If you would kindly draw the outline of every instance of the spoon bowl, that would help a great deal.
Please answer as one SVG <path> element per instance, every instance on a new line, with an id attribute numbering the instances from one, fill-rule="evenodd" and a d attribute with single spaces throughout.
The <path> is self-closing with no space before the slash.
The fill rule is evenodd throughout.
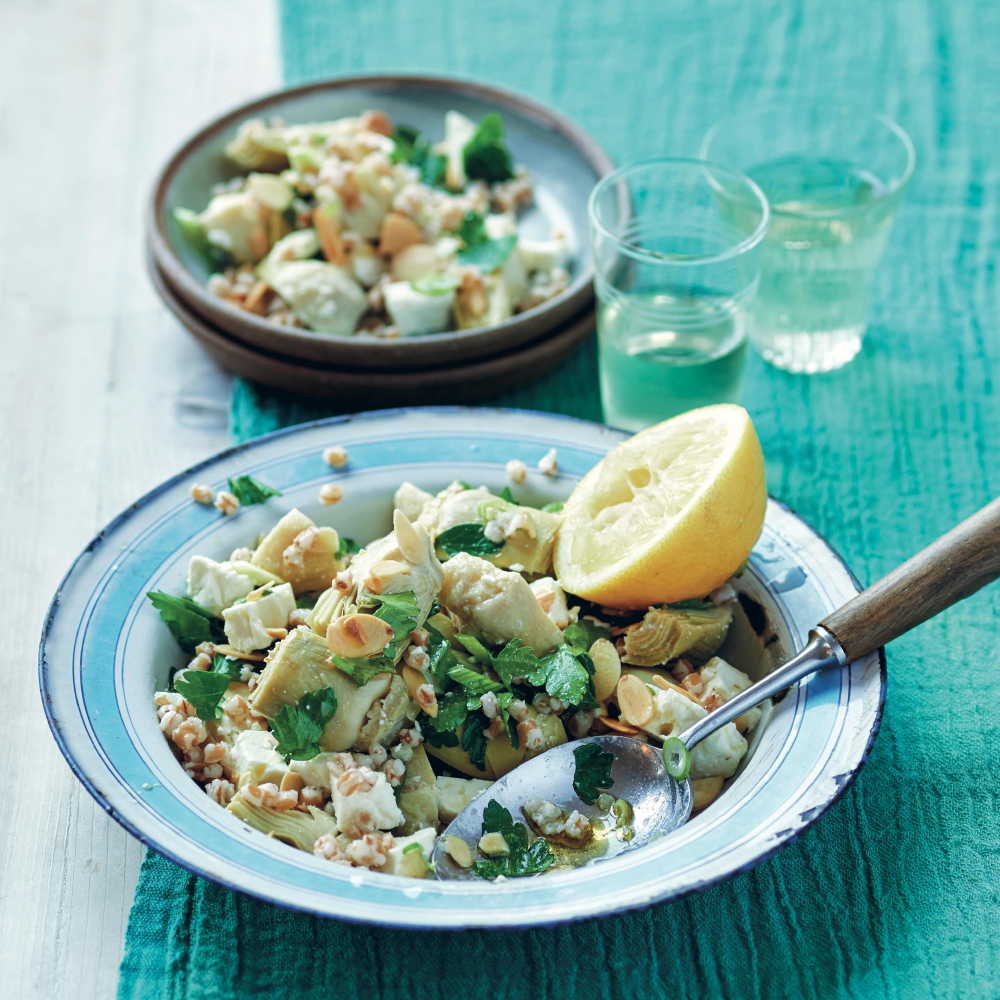
<path id="1" fill-rule="evenodd" d="M 667 775 L 659 747 L 620 735 L 601 735 L 553 748 L 514 769 L 471 802 L 453 821 L 438 840 L 433 855 L 436 877 L 445 880 L 478 878 L 474 869 L 461 868 L 446 851 L 448 835 L 458 836 L 474 849 L 482 834 L 483 814 L 490 801 L 496 801 L 509 811 L 515 822 L 525 822 L 522 805 L 531 798 L 543 797 L 571 812 L 575 810 L 601 827 L 590 844 L 578 849 L 557 849 L 553 871 L 598 862 L 641 848 L 654 839 L 686 823 L 693 805 L 690 781 L 677 782 Z M 573 786 L 576 764 L 574 750 L 589 742 L 616 756 L 611 775 L 614 783 L 606 790 L 610 795 L 627 801 L 633 808 L 630 839 L 614 827 L 614 819 L 604 810 L 581 799 Z"/>

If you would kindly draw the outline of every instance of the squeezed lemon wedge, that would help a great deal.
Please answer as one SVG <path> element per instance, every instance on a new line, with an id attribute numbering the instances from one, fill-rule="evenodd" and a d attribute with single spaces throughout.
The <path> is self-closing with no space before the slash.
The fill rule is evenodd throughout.
<path id="1" fill-rule="evenodd" d="M 556 574 L 567 592 L 615 608 L 632 609 L 702 597 L 724 583 L 745 561 L 762 530 L 767 500 L 764 463 L 761 448 L 749 414 L 739 405 L 723 404 L 692 410 L 643 431 L 616 447 L 583 478 L 567 501 L 554 555 Z"/>

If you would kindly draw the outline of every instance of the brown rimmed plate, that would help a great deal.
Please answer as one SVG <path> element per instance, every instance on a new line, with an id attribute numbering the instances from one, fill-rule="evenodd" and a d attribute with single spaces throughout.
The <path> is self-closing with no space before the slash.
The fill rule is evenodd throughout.
<path id="1" fill-rule="evenodd" d="M 417 405 L 432 402 L 473 403 L 538 379 L 559 364 L 593 333 L 595 323 L 593 310 L 588 305 L 583 312 L 537 340 L 506 353 L 444 367 L 401 369 L 363 369 L 322 365 L 251 347 L 214 327 L 195 313 L 177 296 L 151 258 L 148 267 L 152 284 L 166 305 L 209 354 L 229 370 L 257 382 L 297 395 L 334 400 L 341 404 L 377 408 L 395 405 Z"/>
<path id="2" fill-rule="evenodd" d="M 501 88 L 460 79 L 426 76 L 376 75 L 329 80 L 283 90 L 237 107 L 200 130 L 170 158 L 154 185 L 147 213 L 147 240 L 150 253 L 179 298 L 193 312 L 225 334 L 252 347 L 308 361 L 359 368 L 405 368 L 447 365 L 510 351 L 552 332 L 587 310 L 594 297 L 587 225 L 587 198 L 596 181 L 613 168 L 613 162 L 598 143 L 563 115 L 533 100 Z M 172 212 L 180 206 L 199 211 L 208 203 L 210 187 L 240 173 L 224 156 L 224 149 L 242 122 L 250 118 L 278 116 L 291 123 L 333 119 L 375 108 L 385 110 L 395 122 L 413 125 L 434 138 L 442 134 L 444 113 L 452 108 L 478 120 L 493 110 L 501 113 L 514 160 L 530 169 L 535 181 L 536 205 L 521 218 L 521 230 L 530 238 L 547 239 L 555 227 L 569 234 L 574 248 L 570 287 L 551 301 L 494 326 L 393 340 L 365 336 L 335 337 L 301 329 L 280 327 L 207 293 L 208 267 L 177 226 Z"/>

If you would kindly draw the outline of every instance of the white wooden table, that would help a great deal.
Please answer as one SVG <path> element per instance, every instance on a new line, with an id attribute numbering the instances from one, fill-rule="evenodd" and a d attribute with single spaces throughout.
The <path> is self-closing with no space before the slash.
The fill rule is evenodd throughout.
<path id="1" fill-rule="evenodd" d="M 0 11 L 0 564 L 6 583 L 0 609 L 3 732 L 0 749 L 0 998 L 113 998 L 125 929 L 144 849 L 102 812 L 67 768 L 45 724 L 37 686 L 37 643 L 47 604 L 72 559 L 104 523 L 159 481 L 224 446 L 230 383 L 159 303 L 145 277 L 142 228 L 146 195 L 157 168 L 180 139 L 220 111 L 279 83 L 277 26 L 272 0 L 2 0 Z"/>

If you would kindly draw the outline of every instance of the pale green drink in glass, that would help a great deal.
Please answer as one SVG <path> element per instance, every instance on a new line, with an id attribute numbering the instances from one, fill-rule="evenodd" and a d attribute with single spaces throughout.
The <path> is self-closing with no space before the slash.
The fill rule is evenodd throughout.
<path id="1" fill-rule="evenodd" d="M 591 230 L 595 259 L 601 390 L 606 422 L 633 432 L 699 406 L 740 401 L 747 351 L 747 309 L 757 287 L 761 241 L 767 226 L 768 208 L 760 190 L 741 174 L 692 160 L 661 160 L 621 169 L 599 183 L 590 200 Z"/>

